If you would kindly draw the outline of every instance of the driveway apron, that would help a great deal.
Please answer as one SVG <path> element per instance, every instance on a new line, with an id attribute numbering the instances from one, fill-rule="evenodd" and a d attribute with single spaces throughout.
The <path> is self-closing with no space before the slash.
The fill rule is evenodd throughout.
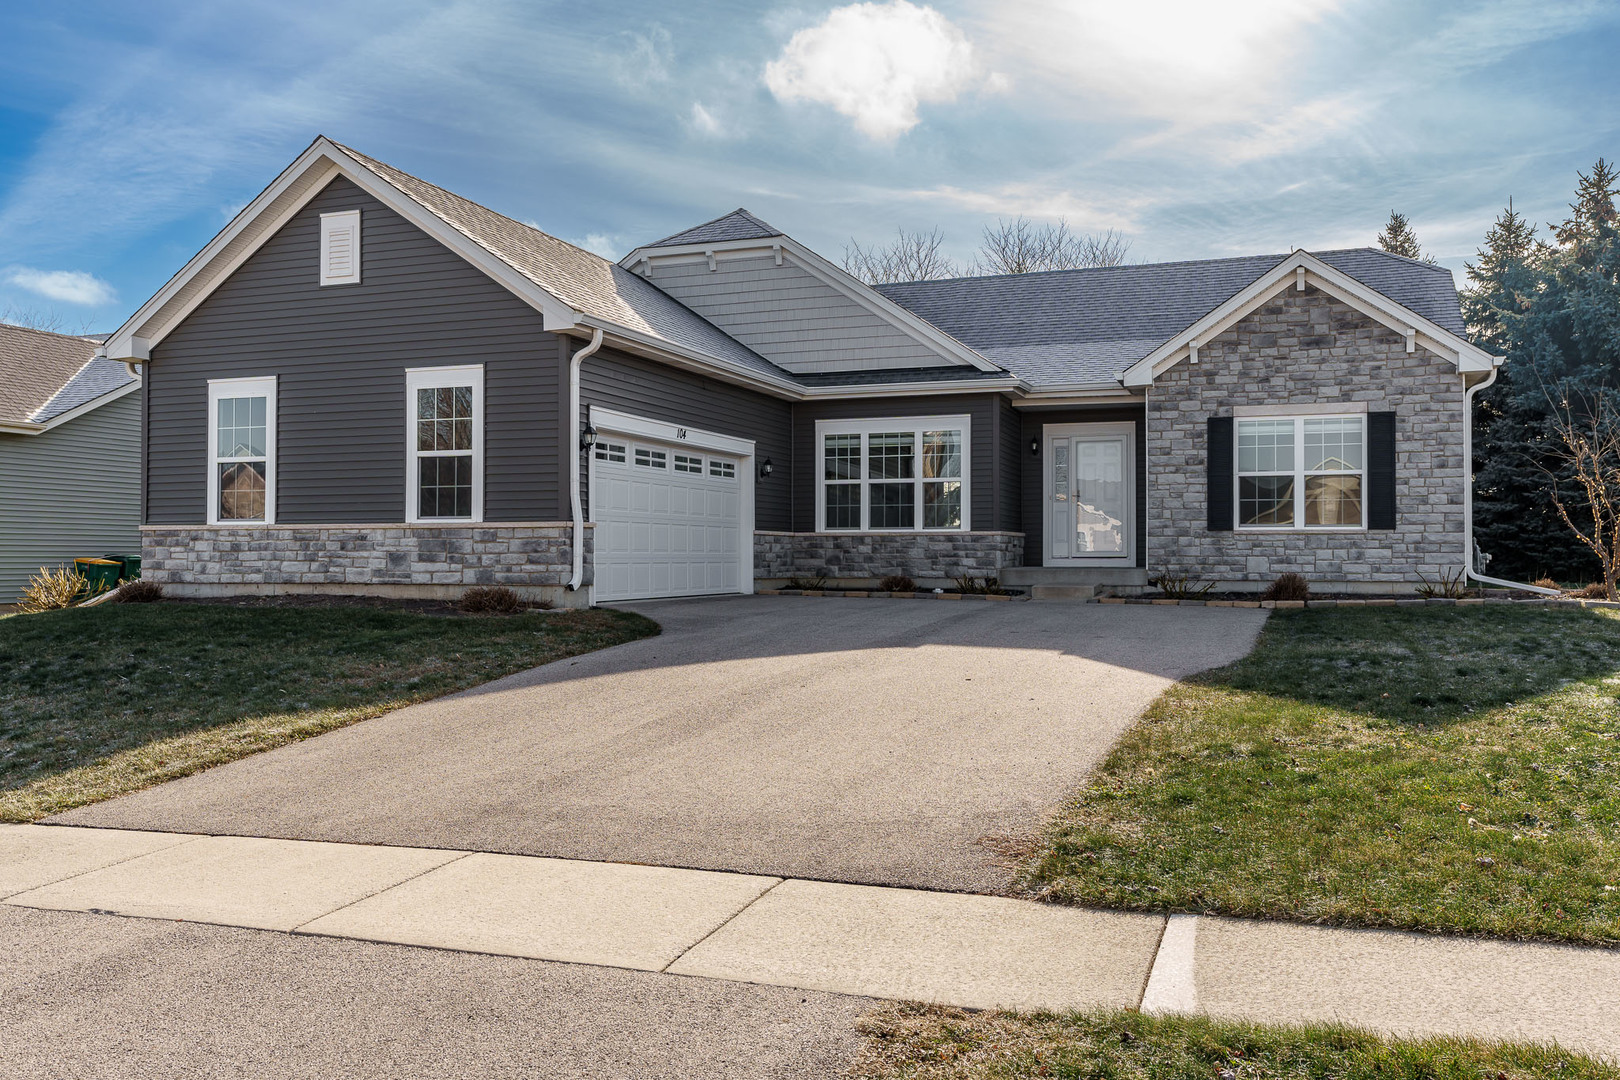
<path id="1" fill-rule="evenodd" d="M 51 820 L 68 824 L 483 851 L 737 871 L 778 876 L 983 892 L 1000 891 L 1010 880 L 1010 859 L 1154 697 L 1178 677 L 1231 662 L 1251 649 L 1265 613 L 1242 609 L 794 597 L 738 597 L 630 605 L 662 623 L 662 636 L 552 664 Z"/>

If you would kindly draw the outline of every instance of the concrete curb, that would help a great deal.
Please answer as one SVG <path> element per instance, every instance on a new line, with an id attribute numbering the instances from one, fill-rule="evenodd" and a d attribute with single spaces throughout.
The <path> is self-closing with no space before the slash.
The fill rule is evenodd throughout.
<path id="1" fill-rule="evenodd" d="M 1544 598 L 1520 599 L 1503 597 L 1439 598 L 1421 598 L 1324 599 L 1301 601 L 1243 600 L 1206 600 L 1128 597 L 1099 597 L 1086 602 L 1113 605 L 1141 605 L 1275 609 L 1333 608 L 1338 607 L 1397 607 L 1442 606 L 1467 607 L 1508 604 L 1526 606 L 1578 608 L 1620 609 L 1620 602 L 1567 598 Z"/>

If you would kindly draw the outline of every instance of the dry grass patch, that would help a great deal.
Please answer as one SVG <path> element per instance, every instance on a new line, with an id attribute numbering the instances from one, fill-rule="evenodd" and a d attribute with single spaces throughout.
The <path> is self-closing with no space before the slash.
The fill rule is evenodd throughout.
<path id="1" fill-rule="evenodd" d="M 1047 849 L 1026 878 L 1032 893 L 1063 902 L 1142 910 L 1196 912 L 1612 945 L 1620 942 L 1620 622 L 1609 612 L 1494 606 L 1485 608 L 1333 609 L 1276 613 L 1251 657 L 1171 688 L 1126 736 L 1053 824 Z"/>
<path id="2" fill-rule="evenodd" d="M 522 614 L 502 618 L 432 615 L 395 608 L 340 606 L 253 607 L 165 602 L 75 609 L 0 619 L 0 821 L 27 821 L 127 793 L 541 664 L 657 633 L 657 624 L 635 614 L 604 610 Z"/>
<path id="3" fill-rule="evenodd" d="M 1620 1080 L 1620 1070 L 1579 1055 L 1548 1047 L 1518 1044 L 1497 1045 L 1459 1038 L 1392 1039 L 1353 1029 L 1325 1026 L 1271 1027 L 1179 1017 L 1148 1017 L 1131 1011 L 1058 1014 L 971 1013 L 936 1006 L 897 1004 L 879 1008 L 860 1023 L 865 1043 L 849 1075 L 867 1080 L 1014 1080 L 1055 1077 L 1075 1080 L 1259 1080 L 1285 1077 L 1294 1080 L 1465 1080 Z"/>

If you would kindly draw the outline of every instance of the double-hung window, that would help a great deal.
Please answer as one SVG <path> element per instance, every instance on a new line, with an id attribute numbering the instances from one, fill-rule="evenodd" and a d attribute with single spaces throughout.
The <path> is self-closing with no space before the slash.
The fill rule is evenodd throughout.
<path id="1" fill-rule="evenodd" d="M 818 528 L 822 531 L 955 531 L 969 528 L 968 476 L 969 418 L 962 416 L 850 421 L 824 421 L 817 424 L 818 458 Z"/>
<path id="2" fill-rule="evenodd" d="M 1366 416 L 1263 417 L 1236 419 L 1237 527 L 1260 529 L 1365 528 Z"/>
<path id="3" fill-rule="evenodd" d="M 481 521 L 483 514 L 483 367 L 479 365 L 406 370 L 407 438 L 407 521 L 412 523 L 440 521 Z"/>
<path id="4" fill-rule="evenodd" d="M 276 377 L 212 380 L 208 384 L 209 439 L 208 518 L 209 524 L 274 523 L 275 499 Z"/>

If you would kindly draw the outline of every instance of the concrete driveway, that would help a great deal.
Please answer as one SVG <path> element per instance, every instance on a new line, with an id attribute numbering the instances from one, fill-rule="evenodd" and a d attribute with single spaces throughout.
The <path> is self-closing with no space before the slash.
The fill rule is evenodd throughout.
<path id="1" fill-rule="evenodd" d="M 464 849 L 727 870 L 816 879 L 990 892 L 1009 883 L 1009 863 L 997 851 L 1031 834 L 1151 700 L 1176 678 L 1233 661 L 1250 650 L 1265 613 L 1247 609 L 769 597 L 737 597 L 631 605 L 662 623 L 663 635 L 537 669 L 54 819 L 69 824 Z"/>

